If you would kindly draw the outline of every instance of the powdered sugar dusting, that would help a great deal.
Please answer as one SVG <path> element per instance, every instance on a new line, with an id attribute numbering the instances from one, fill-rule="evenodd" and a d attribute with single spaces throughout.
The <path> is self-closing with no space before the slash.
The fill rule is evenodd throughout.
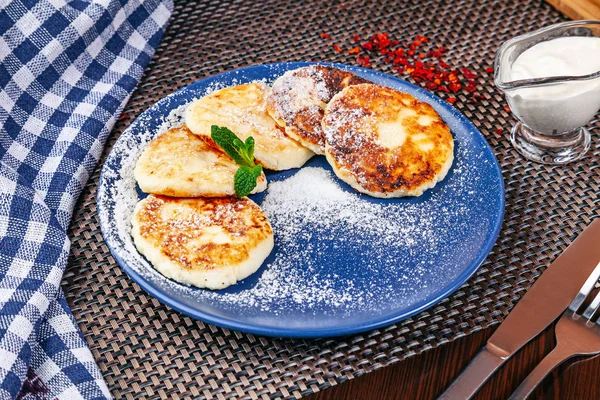
<path id="1" fill-rule="evenodd" d="M 301 170 L 270 174 L 267 192 L 253 197 L 267 215 L 275 233 L 275 249 L 258 272 L 243 282 L 221 291 L 201 290 L 173 282 L 160 274 L 137 251 L 130 236 L 132 211 L 142 195 L 138 190 L 133 175 L 135 164 L 145 145 L 162 131 L 181 124 L 186 103 L 223 87 L 250 81 L 241 77 L 225 84 L 214 83 L 190 92 L 183 91 L 163 100 L 153 107 L 164 112 L 159 118 L 156 113 L 144 114 L 118 139 L 105 164 L 98 197 L 99 213 L 105 238 L 118 260 L 158 290 L 169 295 L 186 299 L 190 303 L 208 305 L 230 315 L 257 316 L 265 312 L 273 316 L 304 313 L 308 316 L 332 315 L 343 317 L 388 315 L 427 299 L 431 294 L 453 282 L 484 245 L 485 235 L 493 227 L 485 212 L 495 200 L 501 183 L 487 184 L 482 171 L 491 171 L 493 161 L 486 156 L 484 145 L 471 140 L 473 132 L 456 130 L 455 163 L 444 181 L 420 198 L 384 200 L 358 194 L 334 176 L 323 157 L 315 157 Z"/>
<path id="2" fill-rule="evenodd" d="M 272 94 L 272 104 L 274 105 L 277 115 L 289 124 L 294 122 L 298 113 L 302 112 L 307 113 L 318 113 L 321 109 L 321 103 L 329 101 L 332 96 L 327 86 L 321 70 L 315 66 L 310 66 L 305 68 L 287 72 L 274 83 Z"/>
<path id="3" fill-rule="evenodd" d="M 405 204 L 400 208 L 394 203 L 385 204 L 367 201 L 365 196 L 344 190 L 332 173 L 321 168 L 305 167 L 289 179 L 273 183 L 269 186 L 267 196 L 261 204 L 273 225 L 279 227 L 278 235 L 288 248 L 306 240 L 299 240 L 308 226 L 311 236 L 320 231 L 337 236 L 345 236 L 345 232 L 352 232 L 353 239 L 377 238 L 378 246 L 382 248 L 402 247 L 409 248 L 419 242 L 427 241 L 434 247 L 439 236 L 432 229 L 433 216 L 423 214 L 423 205 L 413 205 Z M 389 218 L 401 210 L 403 214 L 398 218 Z"/>

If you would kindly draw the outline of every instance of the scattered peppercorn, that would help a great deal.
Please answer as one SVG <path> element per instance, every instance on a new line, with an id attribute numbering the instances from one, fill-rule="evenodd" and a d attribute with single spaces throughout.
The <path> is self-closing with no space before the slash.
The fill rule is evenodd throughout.
<path id="1" fill-rule="evenodd" d="M 462 86 L 461 84 L 457 83 L 450 83 L 448 86 L 449 89 L 454 93 L 456 93 L 461 90 Z"/>
<path id="2" fill-rule="evenodd" d="M 474 74 L 466 68 L 461 68 L 458 70 L 460 70 L 463 76 L 467 79 L 475 79 L 476 77 L 476 75 Z"/>
<path id="3" fill-rule="evenodd" d="M 413 41 L 403 45 L 397 40 L 390 39 L 389 34 L 384 32 L 372 35 L 368 40 L 361 42 L 359 35 L 352 36 L 352 42 L 360 44 L 348 50 L 348 54 L 355 55 L 357 64 L 364 67 L 370 66 L 372 58 L 385 63 L 392 64 L 394 69 L 399 75 L 410 76 L 414 81 L 430 90 L 442 93 L 457 93 L 462 92 L 470 95 L 468 97 L 473 103 L 484 97 L 477 93 L 476 74 L 465 67 L 453 68 L 441 59 L 448 48 L 441 46 L 435 46 L 426 37 L 419 35 L 415 36 Z M 334 50 L 340 54 L 343 50 L 337 44 L 333 44 Z M 453 105 L 456 101 L 456 97 L 448 97 L 447 100 Z M 327 34 L 322 32 L 321 37 L 327 40 L 331 37 Z M 494 73 L 493 68 L 488 67 L 484 70 L 489 73 Z"/>
<path id="4" fill-rule="evenodd" d="M 474 93 L 476 91 L 476 87 L 474 82 L 470 81 L 469 81 L 467 85 L 467 86 L 463 87 L 465 88 L 463 89 L 469 93 Z"/>
<path id="5" fill-rule="evenodd" d="M 495 132 L 497 135 L 501 135 L 503 133 L 503 129 L 499 128 L 495 130 Z"/>
<path id="6" fill-rule="evenodd" d="M 360 54 L 357 58 L 357 63 L 361 66 L 366 67 L 370 66 L 370 57 L 368 56 L 360 56 Z"/>

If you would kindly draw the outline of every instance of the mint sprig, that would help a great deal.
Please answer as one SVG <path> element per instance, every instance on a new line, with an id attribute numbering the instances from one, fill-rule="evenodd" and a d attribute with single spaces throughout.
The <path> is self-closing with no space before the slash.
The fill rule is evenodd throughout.
<path id="1" fill-rule="evenodd" d="M 219 127 L 213 124 L 211 127 L 211 136 L 215 143 L 231 158 L 240 166 L 236 172 L 234 179 L 234 187 L 237 198 L 241 198 L 250 194 L 257 184 L 257 180 L 260 176 L 262 172 L 262 166 L 254 163 L 254 138 L 248 137 L 245 142 L 238 138 L 232 131 L 225 127 Z"/>

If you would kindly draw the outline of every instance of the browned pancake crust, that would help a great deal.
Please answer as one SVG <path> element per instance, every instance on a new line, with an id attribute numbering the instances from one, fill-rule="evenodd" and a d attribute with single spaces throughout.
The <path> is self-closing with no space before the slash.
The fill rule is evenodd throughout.
<path id="1" fill-rule="evenodd" d="M 322 148 L 325 144 L 321 124 L 325 107 L 332 97 L 346 87 L 352 85 L 370 82 L 352 73 L 335 68 L 313 65 L 295 70 L 274 86 L 267 103 L 267 110 L 276 121 L 285 123 L 286 129 L 291 130 L 298 137 L 291 137 L 300 140 L 302 144 L 306 142 Z M 293 103 L 294 98 L 290 96 L 301 79 L 310 79 L 319 90 L 301 94 L 308 96 L 316 96 L 315 103 L 308 106 L 299 106 Z"/>
<path id="2" fill-rule="evenodd" d="M 179 265 L 185 270 L 206 271 L 236 265 L 248 259 L 251 250 L 273 233 L 266 216 L 256 204 L 247 198 L 239 199 L 235 197 L 185 199 L 154 195 L 150 195 L 144 200 L 136 218 L 139 224 L 139 230 L 141 237 L 157 248 L 171 261 Z M 222 232 L 233 240 L 229 243 L 216 243 L 210 239 L 212 232 L 207 232 L 207 228 L 216 226 L 222 228 Z"/>
<path id="3" fill-rule="evenodd" d="M 388 193 L 400 190 L 409 193 L 435 179 L 442 171 L 449 157 L 452 157 L 453 138 L 448 127 L 430 105 L 419 101 L 411 95 L 385 87 L 373 84 L 363 84 L 349 87 L 329 104 L 323 122 L 328 144 L 327 151 L 334 159 L 337 167 L 350 173 L 362 188 L 374 193 Z M 406 133 L 406 138 L 402 145 L 391 149 L 378 144 L 376 124 L 395 120 L 404 108 L 414 111 L 415 115 L 404 118 L 402 124 Z M 433 148 L 426 153 L 422 150 L 415 138 L 423 136 Z M 421 116 L 432 120 L 427 127 L 419 123 Z"/>

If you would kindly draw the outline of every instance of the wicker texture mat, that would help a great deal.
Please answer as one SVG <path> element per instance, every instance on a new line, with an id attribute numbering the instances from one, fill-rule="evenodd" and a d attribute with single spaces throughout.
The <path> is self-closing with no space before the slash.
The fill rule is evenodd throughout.
<path id="1" fill-rule="evenodd" d="M 96 215 L 95 196 L 100 169 L 95 172 L 81 198 L 72 227 L 72 258 L 63 282 L 68 300 L 114 396 L 118 398 L 297 398 L 411 356 L 500 322 L 531 283 L 600 211 L 600 141 L 597 133 L 593 138 L 592 150 L 584 160 L 565 167 L 549 167 L 526 162 L 513 150 L 507 137 L 513 118 L 503 109 L 504 99 L 484 70 L 492 65 L 497 46 L 509 38 L 565 19 L 543 1 L 432 1 L 353 3 L 281 1 L 260 2 L 236 1 L 182 1 L 178 3 L 168 31 L 150 67 L 126 109 L 127 116 L 118 123 L 106 150 L 137 115 L 167 94 L 210 75 L 240 67 L 271 62 L 319 60 L 355 64 L 355 56 L 334 52 L 331 41 L 319 39 L 320 31 L 345 40 L 355 34 L 365 37 L 384 31 L 405 43 L 420 34 L 448 48 L 446 61 L 453 66 L 465 66 L 477 73 L 482 102 L 473 103 L 460 94 L 456 106 L 485 134 L 502 167 L 506 185 L 507 207 L 502 233 L 491 255 L 470 281 L 449 298 L 429 310 L 396 325 L 352 337 L 314 340 L 273 339 L 227 330 L 190 319 L 159 303 L 134 284 L 115 262 L 104 243 Z M 372 68 L 391 73 L 387 66 L 374 64 Z"/>

